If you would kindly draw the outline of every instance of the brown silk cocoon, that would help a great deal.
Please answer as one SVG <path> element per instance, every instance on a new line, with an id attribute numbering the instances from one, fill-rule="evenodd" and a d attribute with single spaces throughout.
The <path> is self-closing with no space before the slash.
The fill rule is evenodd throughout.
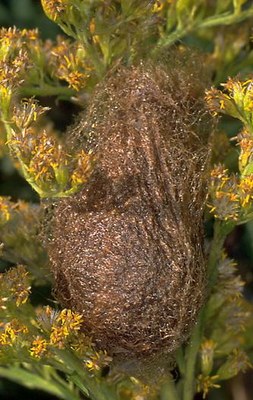
<path id="1" fill-rule="evenodd" d="M 92 174 L 83 190 L 75 196 L 60 200 L 55 205 L 51 222 L 51 237 L 48 244 L 54 277 L 56 294 L 61 304 L 82 313 L 84 317 L 84 330 L 90 335 L 99 348 L 106 349 L 112 354 L 120 353 L 138 356 L 153 354 L 160 351 L 169 352 L 173 350 L 188 337 L 204 299 L 206 275 L 203 247 L 203 210 L 207 192 L 206 182 L 209 153 L 209 134 L 212 128 L 204 102 L 204 88 L 197 66 L 191 60 L 186 68 L 177 63 L 167 69 L 163 64 L 152 65 L 142 64 L 129 68 L 121 67 L 98 86 L 86 113 L 69 133 L 70 145 L 78 149 L 92 150 L 96 157 L 96 163 Z"/>

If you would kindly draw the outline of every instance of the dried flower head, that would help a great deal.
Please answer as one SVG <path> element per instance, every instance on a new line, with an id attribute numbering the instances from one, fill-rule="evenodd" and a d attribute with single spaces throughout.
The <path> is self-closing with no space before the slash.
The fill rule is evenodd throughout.
<path id="1" fill-rule="evenodd" d="M 219 376 L 219 380 L 224 380 L 232 378 L 232 377 L 237 375 L 240 371 L 245 372 L 250 366 L 252 369 L 252 365 L 246 353 L 243 351 L 239 349 L 234 349 L 234 351 L 229 356 L 224 364 L 219 368 L 217 373 Z"/>
<path id="2" fill-rule="evenodd" d="M 59 300 L 85 316 L 84 326 L 99 347 L 114 353 L 130 352 L 134 355 L 150 354 L 166 348 L 171 351 L 187 338 L 205 297 L 205 260 L 203 252 L 203 229 L 202 224 L 203 210 L 206 197 L 206 182 L 209 148 L 210 120 L 204 104 L 202 82 L 188 62 L 187 72 L 178 64 L 169 71 L 162 64 L 146 66 L 142 64 L 129 68 L 121 68 L 98 88 L 86 115 L 70 133 L 71 146 L 86 152 L 93 151 L 97 158 L 97 163 L 85 187 L 80 194 L 56 204 L 52 224 L 52 236 L 48 247 Z"/>

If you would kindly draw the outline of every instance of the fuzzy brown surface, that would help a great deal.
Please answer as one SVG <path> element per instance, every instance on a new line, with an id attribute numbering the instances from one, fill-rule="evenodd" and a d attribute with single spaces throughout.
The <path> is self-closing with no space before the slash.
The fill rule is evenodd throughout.
<path id="1" fill-rule="evenodd" d="M 206 182 L 209 153 L 208 138 L 212 127 L 203 101 L 204 91 L 197 65 L 193 63 L 186 68 L 175 63 L 173 67 L 139 65 L 131 68 L 121 68 L 98 87 L 87 111 L 76 126 L 70 130 L 69 145 L 94 151 L 97 160 L 92 174 L 87 184 L 81 192 L 73 197 L 61 200 L 56 204 L 51 224 L 51 238 L 48 244 L 54 277 L 57 297 L 63 305 L 84 313 L 84 330 L 91 335 L 98 346 L 114 354 L 120 353 L 138 356 L 164 351 L 169 353 L 187 338 L 205 297 L 206 270 L 203 252 L 203 210 L 206 197 Z"/>

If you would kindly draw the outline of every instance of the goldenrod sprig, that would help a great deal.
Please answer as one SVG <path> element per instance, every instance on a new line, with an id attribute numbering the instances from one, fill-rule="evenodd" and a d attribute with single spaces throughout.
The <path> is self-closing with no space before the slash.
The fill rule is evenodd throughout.
<path id="1" fill-rule="evenodd" d="M 30 292 L 29 276 L 23 267 L 18 267 L 0 275 L 0 282 L 2 298 L 0 304 L 0 357 L 1 363 L 0 376 L 7 376 L 11 379 L 16 380 L 16 360 L 24 366 L 18 371 L 23 385 L 22 375 L 29 376 L 28 371 L 36 372 L 31 387 L 38 388 L 45 379 L 45 368 L 48 368 L 47 377 L 50 383 L 48 390 L 66 400 L 78 400 L 77 387 L 83 394 L 88 395 L 97 400 L 117 399 L 115 386 L 101 379 L 102 369 L 112 361 L 105 351 L 97 351 L 91 341 L 81 330 L 82 325 L 85 324 L 85 317 L 69 309 L 57 310 L 48 306 L 35 309 L 31 308 L 28 296 Z M 122 392 L 124 387 L 128 389 L 129 398 L 135 399 L 135 395 L 143 393 L 147 390 L 138 380 L 131 382 L 123 375 L 120 379 Z M 13 308 L 9 306 L 15 299 L 17 308 L 26 307 L 23 313 L 17 314 Z M 70 384 L 59 378 L 58 371 L 70 378 Z M 39 376 L 42 380 L 37 381 L 35 376 Z"/>
<path id="2" fill-rule="evenodd" d="M 211 111 L 216 114 L 219 113 L 226 114 L 238 119 L 244 124 L 244 129 L 236 136 L 237 145 L 240 150 L 238 161 L 238 167 L 240 174 L 229 174 L 228 170 L 221 166 L 216 166 L 211 173 L 210 193 L 211 201 L 211 211 L 218 219 L 226 221 L 234 221 L 235 224 L 240 224 L 246 222 L 252 218 L 253 214 L 253 161 L 252 157 L 253 151 L 253 93 L 252 89 L 253 83 L 251 79 L 242 82 L 238 79 L 229 79 L 227 83 L 223 84 L 224 88 L 223 92 L 214 88 L 208 91 L 206 98 Z"/>
<path id="3" fill-rule="evenodd" d="M 92 170 L 92 166 L 94 161 L 94 156 L 83 151 L 73 155 L 68 154 L 56 136 L 42 128 L 36 127 L 36 123 L 40 115 L 46 112 L 48 108 L 39 106 L 37 101 L 32 98 L 24 101 L 19 105 L 14 107 L 12 113 L 12 119 L 11 123 L 7 124 L 8 130 L 8 145 L 13 155 L 17 158 L 22 172 L 25 178 L 38 193 L 42 197 L 61 197 L 68 196 L 78 191 L 86 181 Z"/>
<path id="4" fill-rule="evenodd" d="M 216 8 L 211 9 L 209 3 L 208 5 L 201 1 L 189 0 L 179 0 L 172 2 L 169 0 L 158 0 L 154 7 L 154 11 L 162 14 L 166 19 L 166 26 L 161 31 L 161 38 L 157 41 L 157 46 L 154 50 L 155 53 L 159 48 L 169 46 L 186 36 L 188 34 L 197 33 L 205 29 L 225 25 L 225 26 L 235 24 L 243 21 L 253 16 L 253 6 L 245 10 L 242 10 L 242 2 L 238 1 L 232 1 L 224 3 L 224 7 L 219 7 L 219 3 Z"/>
<path id="5" fill-rule="evenodd" d="M 236 264 L 223 253 L 218 264 L 218 275 L 217 284 L 213 287 L 211 295 L 205 308 L 205 312 L 204 317 L 205 321 L 202 341 L 199 352 L 199 373 L 197 379 L 197 390 L 203 392 L 204 399 L 212 388 L 218 388 L 222 380 L 229 379 L 234 376 L 250 367 L 251 365 L 244 349 L 244 340 L 245 328 L 250 325 L 251 317 L 252 313 L 251 306 L 247 305 L 242 294 L 244 283 L 240 277 L 236 274 Z"/>

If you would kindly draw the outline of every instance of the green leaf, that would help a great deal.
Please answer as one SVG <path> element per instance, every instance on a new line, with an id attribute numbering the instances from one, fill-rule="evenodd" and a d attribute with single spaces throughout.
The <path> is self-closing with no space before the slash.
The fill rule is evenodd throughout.
<path id="1" fill-rule="evenodd" d="M 30 389 L 36 389 L 45 391 L 58 397 L 65 400 L 80 400 L 77 395 L 66 388 L 62 386 L 57 382 L 53 382 L 43 378 L 36 374 L 27 371 L 22 368 L 18 367 L 12 367 L 6 368 L 0 367 L 0 376 L 11 380 L 16 382 Z"/>

